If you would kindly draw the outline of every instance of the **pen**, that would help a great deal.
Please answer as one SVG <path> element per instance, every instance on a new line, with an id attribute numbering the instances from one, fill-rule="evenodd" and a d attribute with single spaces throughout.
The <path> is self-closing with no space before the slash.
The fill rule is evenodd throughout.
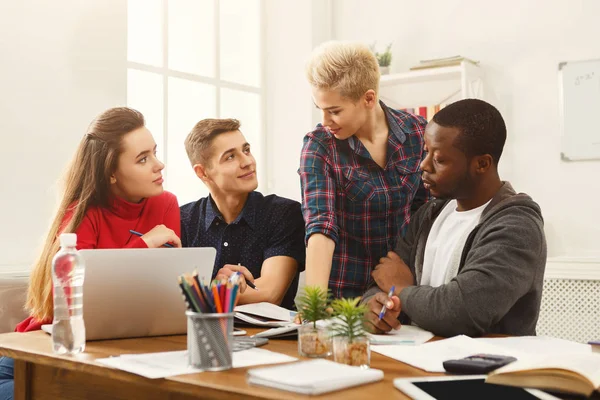
<path id="1" fill-rule="evenodd" d="M 255 283 L 249 282 L 251 281 L 246 280 L 247 285 L 253 289 L 258 291 L 258 288 L 253 284 Z M 241 266 L 241 263 L 238 263 L 238 266 Z"/>
<path id="2" fill-rule="evenodd" d="M 130 233 L 141 237 L 143 236 L 143 234 L 139 232 L 133 230 L 129 230 Z M 174 246 L 168 243 L 164 243 L 162 246 L 166 247 L 173 248 Z"/>
<path id="3" fill-rule="evenodd" d="M 384 316 L 387 309 L 386 304 L 384 304 L 379 314 L 379 320 L 381 320 Z M 388 294 L 388 300 L 390 300 L 394 293 L 395 287 L 396 286 L 392 286 Z"/>

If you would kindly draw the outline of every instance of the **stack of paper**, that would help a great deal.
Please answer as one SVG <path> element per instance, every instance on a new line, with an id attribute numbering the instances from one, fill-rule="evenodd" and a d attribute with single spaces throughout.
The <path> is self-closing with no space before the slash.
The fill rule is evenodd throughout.
<path id="1" fill-rule="evenodd" d="M 382 380 L 384 376 L 382 370 L 354 367 L 322 359 L 310 361 L 301 362 L 280 366 L 248 370 L 248 383 L 258 385 L 265 386 L 298 393 L 316 395 L 346 388 Z"/>
<path id="2" fill-rule="evenodd" d="M 188 358 L 187 351 L 176 351 L 174 352 L 168 352 L 141 354 L 124 355 L 96 360 L 98 363 L 118 369 L 153 379 L 186 374 L 202 372 L 202 370 L 188 366 Z M 232 363 L 234 368 L 238 368 L 251 366 L 282 363 L 295 361 L 298 359 L 286 355 L 262 349 L 254 348 L 233 353 Z"/>

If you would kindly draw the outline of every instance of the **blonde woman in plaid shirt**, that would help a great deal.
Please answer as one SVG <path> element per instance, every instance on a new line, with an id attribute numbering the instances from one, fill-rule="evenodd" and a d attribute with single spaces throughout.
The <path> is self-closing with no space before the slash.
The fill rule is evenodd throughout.
<path id="1" fill-rule="evenodd" d="M 390 108 L 378 99 L 380 73 L 377 60 L 367 46 L 357 43 L 327 42 L 315 49 L 307 66 L 306 72 L 315 106 L 322 111 L 322 123 L 305 136 L 299 171 L 302 189 L 302 205 L 306 228 L 307 257 L 306 262 L 306 284 L 330 288 L 335 297 L 360 296 L 371 282 L 371 271 L 388 252 L 394 249 L 396 238 L 405 231 L 411 212 L 426 201 L 429 196 L 421 181 L 419 165 L 424 155 L 423 131 L 427 122 L 421 117 Z"/>

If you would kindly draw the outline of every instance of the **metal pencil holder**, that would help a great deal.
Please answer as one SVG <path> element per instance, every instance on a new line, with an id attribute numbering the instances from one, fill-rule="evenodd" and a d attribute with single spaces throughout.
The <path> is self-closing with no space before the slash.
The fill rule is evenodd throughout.
<path id="1" fill-rule="evenodd" d="M 187 310 L 187 339 L 188 359 L 189 365 L 207 371 L 220 371 L 232 368 L 233 326 L 233 321 L 234 313 L 198 313 Z"/>

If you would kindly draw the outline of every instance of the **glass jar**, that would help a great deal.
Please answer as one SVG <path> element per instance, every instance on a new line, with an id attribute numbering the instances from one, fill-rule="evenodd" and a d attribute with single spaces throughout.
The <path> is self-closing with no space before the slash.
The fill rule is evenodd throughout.
<path id="1" fill-rule="evenodd" d="M 330 356 L 332 347 L 330 334 L 328 328 L 317 326 L 315 327 L 312 322 L 301 325 L 298 329 L 298 351 L 301 356 L 316 358 L 322 358 Z"/>
<path id="2" fill-rule="evenodd" d="M 355 337 L 350 341 L 349 337 L 341 336 L 333 338 L 333 347 L 334 361 L 339 363 L 366 368 L 370 367 L 370 344 L 367 336 Z"/>

